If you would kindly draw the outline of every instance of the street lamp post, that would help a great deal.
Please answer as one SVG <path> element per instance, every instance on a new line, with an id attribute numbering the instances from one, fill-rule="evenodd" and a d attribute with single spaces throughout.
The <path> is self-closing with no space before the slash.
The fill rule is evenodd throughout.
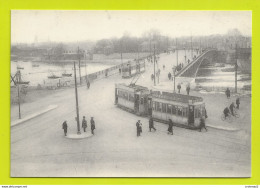
<path id="1" fill-rule="evenodd" d="M 21 119 L 21 115 L 20 102 L 20 87 L 19 87 L 21 79 L 21 72 L 18 70 L 16 74 L 16 81 L 18 92 L 18 103 L 19 115 L 19 119 Z"/>
<path id="2" fill-rule="evenodd" d="M 171 69 L 173 69 L 174 83 L 174 93 L 175 91 L 175 78 L 176 66 L 175 66 Z"/>
<path id="3" fill-rule="evenodd" d="M 185 53 L 185 57 L 184 55 L 185 59 L 185 65 L 186 63 L 186 47 L 184 47 Z"/>
<path id="4" fill-rule="evenodd" d="M 235 56 L 235 93 L 237 93 L 237 61 L 238 57 L 237 50 L 237 45 L 236 43 Z"/>
<path id="5" fill-rule="evenodd" d="M 76 103 L 76 107 L 77 119 L 76 117 L 77 121 L 77 134 L 81 134 L 80 130 L 79 117 L 79 113 L 78 100 L 77 85 L 76 71 L 75 60 L 74 62 L 74 73 L 75 87 L 75 91 Z"/>
<path id="6" fill-rule="evenodd" d="M 154 86 L 156 86 L 156 82 L 155 69 L 155 59 L 156 61 L 155 54 L 155 43 L 154 46 Z"/>

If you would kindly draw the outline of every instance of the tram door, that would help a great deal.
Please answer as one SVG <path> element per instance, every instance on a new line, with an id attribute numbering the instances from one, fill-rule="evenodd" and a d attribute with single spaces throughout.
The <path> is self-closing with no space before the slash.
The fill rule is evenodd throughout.
<path id="1" fill-rule="evenodd" d="M 152 116 L 152 99 L 150 98 L 148 98 L 148 115 L 151 116 Z"/>
<path id="2" fill-rule="evenodd" d="M 190 124 L 194 124 L 194 106 L 190 105 L 189 106 L 189 113 L 188 117 L 189 115 L 188 119 L 188 123 Z"/>
<path id="3" fill-rule="evenodd" d="M 138 94 L 135 94 L 135 101 L 134 106 L 135 112 L 139 112 L 139 102 L 140 98 Z"/>

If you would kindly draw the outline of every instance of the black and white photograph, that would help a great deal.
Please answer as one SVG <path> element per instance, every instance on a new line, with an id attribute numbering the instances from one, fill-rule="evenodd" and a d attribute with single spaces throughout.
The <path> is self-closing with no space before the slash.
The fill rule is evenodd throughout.
<path id="1" fill-rule="evenodd" d="M 10 97 L 11 122 L 10 129 L 11 138 L 10 151 L 11 177 L 251 177 L 251 86 L 252 11 L 207 11 L 115 10 L 11 10 Z"/>

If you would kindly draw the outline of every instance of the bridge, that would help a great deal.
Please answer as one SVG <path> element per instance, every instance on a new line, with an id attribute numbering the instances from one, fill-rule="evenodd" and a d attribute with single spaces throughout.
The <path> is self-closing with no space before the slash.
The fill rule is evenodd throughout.
<path id="1" fill-rule="evenodd" d="M 202 64 L 211 63 L 213 60 L 217 55 L 217 50 L 213 49 L 211 49 L 202 53 L 197 57 L 190 63 L 185 67 L 179 71 L 174 75 L 177 77 L 196 77 L 198 70 L 201 65 Z"/>

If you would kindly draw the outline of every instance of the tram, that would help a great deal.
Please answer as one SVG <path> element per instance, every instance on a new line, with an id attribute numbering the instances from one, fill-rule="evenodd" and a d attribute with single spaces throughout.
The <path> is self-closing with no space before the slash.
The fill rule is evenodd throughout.
<path id="1" fill-rule="evenodd" d="M 133 84 L 131 84 L 128 86 L 125 84 L 116 84 L 115 91 L 115 104 L 119 107 L 123 109 L 139 115 L 147 116 L 148 114 L 148 106 L 147 104 L 148 96 L 150 93 L 150 91 L 145 87 Z"/>
<path id="2" fill-rule="evenodd" d="M 145 61 L 141 61 L 137 62 L 130 62 L 126 64 L 123 65 L 122 70 L 122 78 L 128 78 L 132 77 L 137 74 L 141 73 L 145 71 Z"/>
<path id="3" fill-rule="evenodd" d="M 182 127 L 190 129 L 198 129 L 200 124 L 200 118 L 205 116 L 205 103 L 203 102 L 203 98 L 195 96 L 186 95 L 175 93 L 164 92 L 158 91 L 151 91 L 147 88 L 142 86 L 134 85 L 116 84 L 115 89 L 115 104 L 119 107 L 123 109 L 138 115 L 145 116 L 150 116 L 156 121 L 164 123 L 168 123 L 170 118 L 172 120 L 175 126 Z"/>

